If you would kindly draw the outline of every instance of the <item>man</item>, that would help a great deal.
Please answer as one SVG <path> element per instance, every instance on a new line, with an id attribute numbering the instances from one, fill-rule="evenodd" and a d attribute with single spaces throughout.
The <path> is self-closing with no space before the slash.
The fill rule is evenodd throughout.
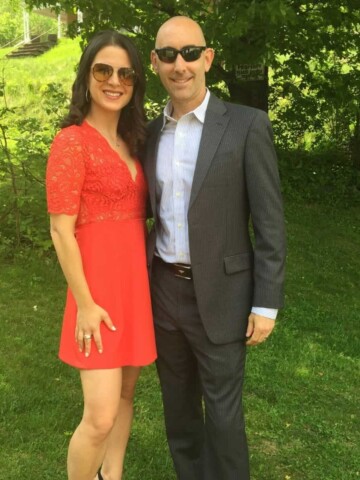
<path id="1" fill-rule="evenodd" d="M 183 480 L 249 480 L 248 455 L 241 402 L 246 345 L 256 345 L 264 341 L 273 330 L 277 309 L 282 306 L 285 250 L 284 222 L 276 159 L 273 146 L 271 128 L 267 115 L 259 110 L 222 102 L 206 89 L 205 75 L 210 69 L 215 51 L 207 47 L 200 26 L 188 17 L 174 17 L 163 24 L 157 34 L 155 50 L 151 54 L 152 65 L 171 98 L 162 115 L 151 124 L 145 166 L 155 223 L 149 237 L 148 248 L 153 307 L 158 353 L 157 366 L 162 390 L 167 436 L 178 479 Z M 249 234 L 250 217 L 255 235 L 255 245 L 253 250 Z"/>

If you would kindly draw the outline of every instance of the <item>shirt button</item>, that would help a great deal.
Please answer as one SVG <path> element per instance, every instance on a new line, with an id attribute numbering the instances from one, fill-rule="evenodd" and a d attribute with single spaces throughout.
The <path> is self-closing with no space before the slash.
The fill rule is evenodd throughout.
<path id="1" fill-rule="evenodd" d="M 181 165 L 180 164 L 180 162 L 176 161 L 175 164 L 177 166 Z"/>
<path id="2" fill-rule="evenodd" d="M 176 192 L 176 197 L 180 197 L 181 196 L 181 192 Z"/>
<path id="3" fill-rule="evenodd" d="M 180 228 L 182 227 L 182 223 L 178 223 L 177 225 L 179 229 Z"/>

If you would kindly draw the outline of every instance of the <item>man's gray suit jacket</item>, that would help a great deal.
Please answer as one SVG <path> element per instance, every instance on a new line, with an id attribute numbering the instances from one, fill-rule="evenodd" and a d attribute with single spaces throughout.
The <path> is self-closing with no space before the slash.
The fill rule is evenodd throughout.
<path id="1" fill-rule="evenodd" d="M 190 254 L 194 285 L 200 315 L 205 329 L 211 341 L 218 344 L 231 342 L 244 338 L 251 306 L 279 308 L 283 305 L 283 295 L 285 252 L 285 233 L 282 201 L 276 155 L 273 144 L 271 124 L 266 113 L 260 110 L 224 102 L 211 94 L 206 114 L 192 186 L 188 215 Z M 155 247 L 156 232 L 161 226 L 157 217 L 155 185 L 157 148 L 163 120 L 161 116 L 149 124 L 149 135 L 144 163 L 145 173 L 148 181 L 150 202 L 155 222 L 149 236 L 147 248 L 148 262 L 150 270 Z M 254 236 L 254 247 L 250 239 L 249 226 L 250 218 L 253 226 Z"/>

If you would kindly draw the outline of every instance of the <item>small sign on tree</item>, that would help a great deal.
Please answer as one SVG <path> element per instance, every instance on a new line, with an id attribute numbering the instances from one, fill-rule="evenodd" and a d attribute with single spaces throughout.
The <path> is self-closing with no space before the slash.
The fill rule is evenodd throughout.
<path id="1" fill-rule="evenodd" d="M 266 70 L 264 65 L 242 64 L 244 65 L 239 65 L 235 67 L 235 73 L 237 80 L 244 81 L 264 81 L 266 74 Z"/>

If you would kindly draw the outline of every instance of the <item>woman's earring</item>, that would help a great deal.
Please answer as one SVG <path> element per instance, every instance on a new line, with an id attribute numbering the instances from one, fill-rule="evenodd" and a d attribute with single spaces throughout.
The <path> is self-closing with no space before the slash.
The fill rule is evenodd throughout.
<path id="1" fill-rule="evenodd" d="M 90 95 L 88 87 L 87 86 L 85 96 L 86 100 L 89 104 L 90 101 L 90 97 L 91 99 Z"/>

